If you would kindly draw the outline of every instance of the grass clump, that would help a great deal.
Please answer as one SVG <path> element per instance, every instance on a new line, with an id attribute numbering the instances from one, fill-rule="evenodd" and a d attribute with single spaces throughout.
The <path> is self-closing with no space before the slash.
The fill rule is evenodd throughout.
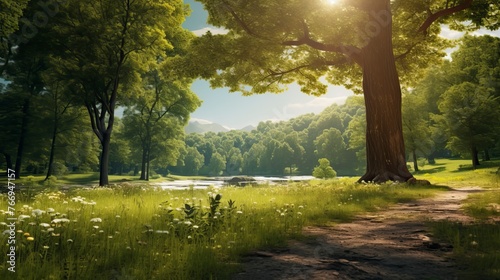
<path id="1" fill-rule="evenodd" d="M 475 194 L 469 196 L 463 208 L 467 214 L 477 219 L 482 220 L 486 220 L 492 217 L 500 217 L 500 190 L 492 190 L 483 193 Z"/>

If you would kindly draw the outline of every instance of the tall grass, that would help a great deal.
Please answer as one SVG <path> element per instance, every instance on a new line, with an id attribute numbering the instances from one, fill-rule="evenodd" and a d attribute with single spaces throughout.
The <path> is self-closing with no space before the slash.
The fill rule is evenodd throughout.
<path id="1" fill-rule="evenodd" d="M 237 263 L 243 253 L 260 248 L 283 246 L 288 238 L 300 235 L 303 226 L 313 224 L 327 224 L 349 220 L 360 212 L 377 210 L 397 202 L 406 201 L 429 196 L 442 188 L 435 187 L 427 188 L 402 185 L 363 185 L 353 184 L 353 180 L 337 181 L 317 181 L 280 186 L 265 186 L 200 190 L 169 191 L 143 186 L 126 185 L 100 189 L 79 189 L 68 192 L 54 191 L 45 191 L 29 197 L 20 197 L 16 208 L 18 220 L 16 226 L 17 258 L 16 275 L 20 279 L 226 279 L 238 269 Z M 13 276 L 7 269 L 7 262 L 0 262 L 0 279 L 8 279 Z M 7 209 L 6 196 L 0 198 L 0 209 Z M 7 244 L 7 235 L 0 234 L 0 243 Z M 5 220 L 0 233 L 9 216 L 4 210 L 0 210 Z M 5 257 L 8 249 L 5 245 L 0 252 Z"/>

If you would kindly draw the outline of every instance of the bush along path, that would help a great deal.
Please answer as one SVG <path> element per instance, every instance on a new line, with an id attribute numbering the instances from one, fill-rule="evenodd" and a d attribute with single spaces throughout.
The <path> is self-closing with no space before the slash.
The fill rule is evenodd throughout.
<path id="1" fill-rule="evenodd" d="M 404 203 L 400 203 L 384 211 L 358 216 L 354 221 L 329 227 L 305 227 L 303 239 L 290 241 L 288 247 L 279 250 L 261 251 L 246 255 L 242 260 L 244 269 L 232 277 L 237 280 L 252 279 L 461 279 L 462 269 L 452 261 L 453 246 L 433 239 L 428 222 L 444 220 L 467 224 L 473 222 L 472 218 L 464 214 L 461 209 L 462 202 L 469 194 L 483 191 L 478 187 L 453 189 L 435 197 Z"/>

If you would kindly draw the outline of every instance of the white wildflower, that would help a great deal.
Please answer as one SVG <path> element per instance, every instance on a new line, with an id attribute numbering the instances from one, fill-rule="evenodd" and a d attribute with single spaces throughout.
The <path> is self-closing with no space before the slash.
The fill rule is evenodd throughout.
<path id="1" fill-rule="evenodd" d="M 53 224 L 57 224 L 68 223 L 71 221 L 69 219 L 65 218 L 56 218 L 58 219 L 54 219 L 50 222 Z"/>
<path id="2" fill-rule="evenodd" d="M 24 221 L 24 219 L 27 219 L 31 217 L 27 215 L 20 215 L 18 218 L 19 221 Z"/>
<path id="3" fill-rule="evenodd" d="M 32 215 L 33 217 L 37 217 L 43 215 L 45 212 L 46 214 L 46 212 L 40 209 L 36 209 L 32 211 Z"/>

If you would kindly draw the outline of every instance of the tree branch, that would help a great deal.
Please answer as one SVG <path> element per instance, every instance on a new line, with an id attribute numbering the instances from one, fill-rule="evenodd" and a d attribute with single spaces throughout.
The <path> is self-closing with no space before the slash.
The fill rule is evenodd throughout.
<path id="1" fill-rule="evenodd" d="M 397 60 L 405 58 L 418 44 L 420 42 L 416 42 L 410 46 L 405 52 L 401 54 L 396 56 L 395 58 L 396 62 Z"/>
<path id="2" fill-rule="evenodd" d="M 249 27 L 243 19 L 238 16 L 238 15 L 234 10 L 226 1 L 222 1 L 224 5 L 224 6 L 227 10 L 232 16 L 236 21 L 241 28 L 247 33 L 252 36 L 259 39 L 266 40 L 271 40 L 255 32 Z"/>
<path id="3" fill-rule="evenodd" d="M 272 83 L 280 82 L 284 75 L 297 71 L 301 72 L 300 71 L 301 69 L 308 68 L 317 68 L 323 66 L 337 66 L 348 62 L 348 58 L 342 58 L 336 61 L 320 60 L 321 59 L 316 60 L 309 64 L 306 64 L 295 67 L 287 70 L 281 71 L 280 71 L 269 69 L 269 74 L 260 80 L 263 81 L 271 77 L 275 77 L 279 76 L 278 80 L 272 81 L 269 85 L 274 84 Z"/>
<path id="4" fill-rule="evenodd" d="M 444 9 L 432 14 L 432 12 L 430 15 L 420 27 L 417 32 L 427 33 L 427 29 L 436 21 L 441 18 L 467 9 L 472 5 L 473 0 L 464 0 L 462 3 L 456 6 Z"/>
<path id="5" fill-rule="evenodd" d="M 325 44 L 311 39 L 309 29 L 306 22 L 304 20 L 303 23 L 304 33 L 301 39 L 295 40 L 282 42 L 282 45 L 289 46 L 297 46 L 306 45 L 311 47 L 317 50 L 328 52 L 334 52 L 342 54 L 352 59 L 357 63 L 360 63 L 360 56 L 361 50 L 354 46 L 337 45 Z"/>

